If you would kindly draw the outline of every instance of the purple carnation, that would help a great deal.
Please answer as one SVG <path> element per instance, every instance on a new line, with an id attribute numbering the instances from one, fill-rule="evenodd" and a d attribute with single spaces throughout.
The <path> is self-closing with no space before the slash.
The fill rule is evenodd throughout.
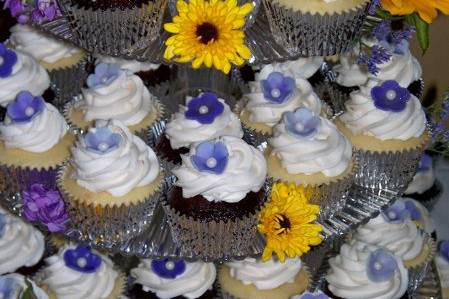
<path id="1" fill-rule="evenodd" d="M 62 15 L 58 6 L 57 2 L 53 0 L 36 0 L 36 6 L 32 12 L 32 18 L 34 22 L 39 23 L 43 22 L 44 21 L 51 21 Z"/>

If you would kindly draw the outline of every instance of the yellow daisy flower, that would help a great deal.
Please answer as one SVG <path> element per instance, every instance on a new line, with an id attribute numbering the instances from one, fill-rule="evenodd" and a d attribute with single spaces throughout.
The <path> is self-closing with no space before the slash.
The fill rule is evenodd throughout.
<path id="1" fill-rule="evenodd" d="M 322 241 L 320 234 L 322 230 L 321 225 L 312 223 L 316 220 L 319 213 L 319 206 L 315 205 L 309 204 L 307 195 L 308 191 L 293 184 L 289 185 L 281 183 L 273 184 L 271 199 L 262 210 L 259 216 L 258 230 L 265 235 L 267 243 L 261 258 L 265 261 L 269 260 L 274 252 L 280 261 L 284 263 L 286 256 L 291 258 L 303 255 L 310 250 L 310 246 L 314 246 L 319 245 Z"/>
<path id="2" fill-rule="evenodd" d="M 232 64 L 239 66 L 251 57 L 250 49 L 245 44 L 245 35 L 242 29 L 245 23 L 245 17 L 253 8 L 252 4 L 248 3 L 241 6 L 237 6 L 237 0 L 212 0 L 208 1 L 200 0 L 191 0 L 187 3 L 183 0 L 179 0 L 177 3 L 178 16 L 173 17 L 173 22 L 164 24 L 164 30 L 174 34 L 165 41 L 166 47 L 164 54 L 164 58 L 168 60 L 173 60 L 183 63 L 192 62 L 192 67 L 196 69 L 204 64 L 207 67 L 213 67 L 226 73 L 229 73 Z"/>
<path id="3" fill-rule="evenodd" d="M 381 4 L 383 8 L 389 12 L 394 15 L 408 15 L 416 12 L 426 23 L 431 24 L 438 14 L 438 9 L 445 14 L 449 14 L 449 0 L 381 0 Z"/>

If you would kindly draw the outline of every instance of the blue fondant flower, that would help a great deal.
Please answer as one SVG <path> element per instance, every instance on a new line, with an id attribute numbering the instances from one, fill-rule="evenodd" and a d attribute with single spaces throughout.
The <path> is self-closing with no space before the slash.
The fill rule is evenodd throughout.
<path id="1" fill-rule="evenodd" d="M 432 165 L 432 159 L 429 155 L 425 154 L 424 153 L 421 157 L 420 162 L 419 162 L 417 171 L 419 172 L 426 171 L 430 170 L 430 169 Z"/>
<path id="2" fill-rule="evenodd" d="M 229 154 L 226 145 L 222 142 L 205 141 L 196 146 L 196 153 L 191 158 L 192 162 L 196 169 L 203 172 L 209 172 L 215 174 L 219 174 L 223 173 L 226 167 L 228 162 L 228 158 Z"/>
<path id="3" fill-rule="evenodd" d="M 306 108 L 299 108 L 293 112 L 288 112 L 284 113 L 283 118 L 283 122 L 288 133 L 293 136 L 297 138 L 310 138 L 316 135 L 318 131 L 321 121 L 320 117 L 313 114 L 313 112 Z"/>
<path id="4" fill-rule="evenodd" d="M 385 81 L 382 85 L 371 88 L 371 95 L 375 106 L 379 109 L 384 111 L 399 112 L 403 111 L 405 109 L 407 102 L 411 97 L 410 93 L 407 88 L 402 88 L 397 82 L 393 80 L 388 80 L 390 81 Z"/>
<path id="5" fill-rule="evenodd" d="M 447 241 L 443 241 L 440 243 L 439 250 L 440 255 L 448 262 L 449 262 L 449 240 L 445 240 Z"/>
<path id="6" fill-rule="evenodd" d="M 395 203 L 385 210 L 382 214 L 387 221 L 391 223 L 402 223 L 410 216 L 410 212 L 409 211 L 406 207 L 405 203 L 401 201 L 396 201 Z"/>
<path id="7" fill-rule="evenodd" d="M 370 280 L 377 283 L 387 281 L 391 279 L 398 268 L 397 262 L 391 253 L 384 249 L 380 248 L 370 254 L 368 261 L 367 268 L 367 275 Z"/>
<path id="8" fill-rule="evenodd" d="M 6 221 L 6 215 L 0 212 L 0 238 L 3 237 L 5 231 Z"/>
<path id="9" fill-rule="evenodd" d="M 299 299 L 331 299 L 330 297 L 320 291 L 318 291 L 313 293 L 307 292 L 303 293 L 302 295 L 297 298 L 298 297 L 293 297 Z"/>
<path id="10" fill-rule="evenodd" d="M 91 88 L 95 88 L 105 86 L 107 86 L 113 82 L 119 75 L 121 71 L 119 66 L 115 64 L 111 64 L 101 63 L 95 67 L 95 70 L 94 74 L 90 74 L 87 79 L 87 86 Z"/>
<path id="11" fill-rule="evenodd" d="M 185 113 L 185 117 L 191 120 L 195 120 L 202 124 L 211 124 L 224 110 L 224 105 L 218 100 L 217 95 L 211 92 L 205 92 L 199 96 L 190 100 L 187 105 L 187 110 Z"/>
<path id="12" fill-rule="evenodd" d="M 13 123 L 28 122 L 43 111 L 45 107 L 45 103 L 42 97 L 38 96 L 33 96 L 30 92 L 26 91 L 21 91 L 16 97 L 16 99 L 8 104 L 7 109 L 7 116 Z"/>
<path id="13" fill-rule="evenodd" d="M 413 221 L 417 221 L 421 220 L 422 217 L 421 212 L 416 205 L 414 201 L 410 200 L 406 200 L 405 203 L 405 207 L 408 211 L 410 216 Z"/>
<path id="14" fill-rule="evenodd" d="M 90 247 L 79 245 L 74 249 L 68 249 L 64 254 L 64 259 L 66 266 L 76 271 L 86 273 L 92 273 L 96 271 L 100 267 L 102 260 L 100 256 L 92 252 Z"/>
<path id="15" fill-rule="evenodd" d="M 183 274 L 186 268 L 186 264 L 183 260 L 173 261 L 168 259 L 164 259 L 162 260 L 152 260 L 151 265 L 152 270 L 159 276 L 163 278 L 170 279 L 174 279 L 180 275 Z"/>
<path id="16" fill-rule="evenodd" d="M 261 80 L 261 87 L 265 98 L 270 101 L 278 104 L 282 103 L 288 99 L 294 91 L 295 87 L 295 81 L 293 78 L 286 76 L 279 72 L 273 72 L 269 74 L 266 80 Z"/>
<path id="17" fill-rule="evenodd" d="M 0 298 L 11 299 L 16 298 L 17 294 L 17 290 L 19 286 L 16 280 L 12 277 L 4 276 L 0 276 Z"/>
<path id="18" fill-rule="evenodd" d="M 103 127 L 97 128 L 92 129 L 85 135 L 84 140 L 87 147 L 90 150 L 97 153 L 102 154 L 110 152 L 119 147 L 119 145 L 122 139 L 120 134 L 114 133 L 107 127 Z"/>
<path id="19" fill-rule="evenodd" d="M 17 55 L 14 51 L 9 49 L 2 43 L 0 43 L 0 78 L 4 78 L 10 75 L 11 75 L 13 68 L 17 61 Z"/>

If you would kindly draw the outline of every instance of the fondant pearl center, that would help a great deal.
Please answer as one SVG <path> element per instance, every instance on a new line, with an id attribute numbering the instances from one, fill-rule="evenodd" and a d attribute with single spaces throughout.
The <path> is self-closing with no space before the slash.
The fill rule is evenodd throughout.
<path id="1" fill-rule="evenodd" d="M 386 94 L 386 98 L 391 101 L 392 100 L 394 100 L 395 99 L 397 94 L 395 90 L 388 90 Z"/>
<path id="2" fill-rule="evenodd" d="M 81 257 L 77 259 L 77 263 L 78 267 L 83 268 L 87 265 L 87 261 L 86 258 L 82 257 Z"/>
<path id="3" fill-rule="evenodd" d="M 165 265 L 166 269 L 169 270 L 173 270 L 175 267 L 175 263 L 172 261 L 168 261 Z"/>
<path id="4" fill-rule="evenodd" d="M 4 58 L 0 56 L 0 64 L 1 66 L 4 62 Z M 2 298 L 1 296 L 0 298 Z"/>
<path id="5" fill-rule="evenodd" d="M 392 211 L 389 211 L 388 213 L 388 217 L 391 219 L 395 219 L 396 217 L 396 213 Z"/>
<path id="6" fill-rule="evenodd" d="M 29 117 L 33 115 L 35 111 L 33 107 L 27 107 L 25 110 L 25 115 Z"/>
<path id="7" fill-rule="evenodd" d="M 210 168 L 212 168 L 216 166 L 217 164 L 217 160 L 214 158 L 213 157 L 209 158 L 206 162 L 207 166 Z"/>
<path id="8" fill-rule="evenodd" d="M 275 98 L 277 98 L 281 95 L 281 91 L 279 89 L 275 88 L 271 90 L 271 96 Z"/>
<path id="9" fill-rule="evenodd" d="M 200 114 L 205 114 L 209 112 L 209 108 L 206 106 L 204 105 L 200 107 L 199 110 Z"/>
<path id="10" fill-rule="evenodd" d="M 300 132 L 304 130 L 304 125 L 301 123 L 299 122 L 295 124 L 295 129 Z"/>
<path id="11" fill-rule="evenodd" d="M 378 271 L 382 269 L 382 264 L 378 262 L 375 262 L 374 265 L 375 270 L 377 270 Z"/>
<path id="12" fill-rule="evenodd" d="M 106 83 L 108 81 L 108 77 L 105 76 L 101 78 L 101 82 L 104 83 Z"/>
<path id="13" fill-rule="evenodd" d="M 98 145 L 98 149 L 101 151 L 106 151 L 109 147 L 108 143 L 104 142 L 102 142 Z"/>

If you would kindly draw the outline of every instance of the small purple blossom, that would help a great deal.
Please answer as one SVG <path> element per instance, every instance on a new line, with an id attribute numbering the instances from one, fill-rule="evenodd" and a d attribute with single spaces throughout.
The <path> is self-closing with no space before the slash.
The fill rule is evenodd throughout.
<path id="1" fill-rule="evenodd" d="M 307 292 L 304 293 L 298 297 L 299 296 L 292 297 L 295 299 L 332 299 L 321 291 L 317 291 L 313 293 Z"/>
<path id="2" fill-rule="evenodd" d="M 99 63 L 95 68 L 94 73 L 89 75 L 87 79 L 87 86 L 90 88 L 98 88 L 102 87 L 107 86 L 117 79 L 121 72 L 120 66 L 113 64 Z"/>
<path id="3" fill-rule="evenodd" d="M 372 0 L 368 8 L 368 13 L 369 15 L 373 15 L 375 14 L 377 9 L 380 5 L 380 0 Z"/>
<path id="4" fill-rule="evenodd" d="M 374 46 L 370 48 L 370 53 L 364 53 L 360 54 L 360 55 L 357 62 L 359 65 L 366 65 L 368 69 L 369 72 L 374 75 L 377 75 L 379 71 L 378 65 L 382 64 L 389 61 L 391 59 L 391 55 L 384 47 L 377 45 Z"/>
<path id="5" fill-rule="evenodd" d="M 195 120 L 202 124 L 209 124 L 213 123 L 216 118 L 223 113 L 224 109 L 224 105 L 218 99 L 217 94 L 210 92 L 205 92 L 199 96 L 191 99 L 187 104 L 187 110 L 185 113 L 185 117 L 191 120 Z"/>
<path id="6" fill-rule="evenodd" d="M 273 72 L 268 75 L 266 80 L 261 80 L 261 86 L 264 97 L 269 101 L 275 103 L 279 104 L 284 102 L 293 94 L 295 87 L 295 81 L 293 78 L 286 76 L 279 72 Z"/>
<path id="7" fill-rule="evenodd" d="M 30 186 L 29 190 L 22 192 L 23 206 L 24 214 L 28 221 L 33 222 L 38 222 L 46 226 L 50 232 L 64 232 L 69 218 L 65 208 L 65 206 L 60 194 L 57 190 L 48 190 L 41 184 L 34 184 Z"/>
<path id="8" fill-rule="evenodd" d="M 446 241 L 442 241 L 439 245 L 439 252 L 442 258 L 443 257 L 449 264 L 449 240 L 444 240 Z"/>
<path id="9" fill-rule="evenodd" d="M 313 112 L 306 108 L 299 108 L 293 112 L 288 112 L 284 113 L 283 118 L 283 122 L 288 133 L 293 136 L 300 139 L 307 138 L 311 138 L 316 135 L 320 126 L 321 122 L 320 117 L 313 114 Z"/>
<path id="10" fill-rule="evenodd" d="M 418 208 L 413 200 L 406 200 L 405 203 L 405 207 L 408 211 L 412 221 L 417 221 L 421 220 L 422 217 L 421 212 Z"/>
<path id="11" fill-rule="evenodd" d="M 218 175 L 224 172 L 228 162 L 228 158 L 229 154 L 226 146 L 223 142 L 219 141 L 216 142 L 212 141 L 205 141 L 196 146 L 195 153 L 191 158 L 191 160 L 196 169 L 202 172 L 207 172 Z"/>
<path id="12" fill-rule="evenodd" d="M 59 7 L 56 1 L 54 0 L 36 0 L 36 6 L 32 12 L 32 17 L 33 21 L 37 23 L 41 23 L 44 21 L 52 21 L 58 17 L 62 15 L 60 11 Z"/>
<path id="13" fill-rule="evenodd" d="M 383 111 L 400 112 L 404 110 L 411 95 L 407 88 L 401 87 L 397 82 L 393 80 L 383 82 L 380 86 L 376 86 L 371 89 L 371 94 L 375 107 Z"/>
<path id="14" fill-rule="evenodd" d="M 69 249 L 65 251 L 64 255 L 64 259 L 66 266 L 78 272 L 87 273 L 93 273 L 101 266 L 102 260 L 100 256 L 92 252 L 90 247 L 79 245 L 74 249 Z"/>
<path id="15" fill-rule="evenodd" d="M 17 55 L 14 51 L 9 49 L 2 43 L 0 43 L 0 78 L 5 78 L 12 74 L 13 68 L 17 61 Z"/>
<path id="16" fill-rule="evenodd" d="M 84 137 L 84 141 L 88 150 L 99 154 L 103 154 L 108 153 L 118 148 L 120 144 L 122 139 L 121 135 L 117 133 L 113 133 L 108 127 L 102 127 L 98 128 L 91 128 L 88 133 Z"/>
<path id="17" fill-rule="evenodd" d="M 7 115 L 8 119 L 15 123 L 23 123 L 28 122 L 41 113 L 45 108 L 45 103 L 42 97 L 38 96 L 33 96 L 30 92 L 26 91 L 21 91 L 16 97 L 16 99 L 8 104 L 7 109 Z"/>
<path id="18" fill-rule="evenodd" d="M 12 17 L 16 18 L 18 22 L 22 24 L 26 23 L 29 19 L 29 18 L 26 14 L 26 6 L 22 0 L 5 0 L 4 7 L 4 9 L 8 8 Z"/>
<path id="19" fill-rule="evenodd" d="M 367 275 L 370 280 L 377 283 L 387 281 L 391 279 L 394 275 L 398 268 L 398 265 L 396 260 L 391 253 L 383 249 L 379 248 L 370 254 L 368 261 L 367 268 Z"/>
<path id="20" fill-rule="evenodd" d="M 383 20 L 373 29 L 372 33 L 375 38 L 380 42 L 384 41 L 391 45 L 396 46 L 402 45 L 405 40 L 408 49 L 408 42 L 412 37 L 415 31 L 414 27 L 407 26 L 400 30 L 392 30 L 392 22 L 389 20 Z M 394 51 L 397 52 L 403 53 L 402 47 Z"/>
<path id="21" fill-rule="evenodd" d="M 404 202 L 399 200 L 385 210 L 382 214 L 382 215 L 387 222 L 395 224 L 402 223 L 410 217 L 410 213 L 406 206 Z"/>
<path id="22" fill-rule="evenodd" d="M 170 279 L 174 279 L 185 272 L 186 267 L 186 263 L 182 260 L 173 261 L 169 259 L 165 259 L 161 260 L 152 260 L 151 265 L 151 269 L 159 276 L 163 278 Z"/>

